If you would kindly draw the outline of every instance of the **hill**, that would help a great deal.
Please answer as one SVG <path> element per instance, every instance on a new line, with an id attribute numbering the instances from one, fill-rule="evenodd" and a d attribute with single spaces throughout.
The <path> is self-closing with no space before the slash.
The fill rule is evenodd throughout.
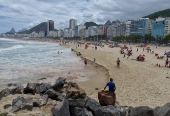
<path id="1" fill-rule="evenodd" d="M 40 24 L 36 26 L 31 28 L 31 29 L 21 32 L 18 33 L 24 33 L 29 34 L 33 32 L 39 33 L 41 31 L 46 31 L 47 29 L 47 22 L 44 22 L 40 23 Z"/>
<path id="2" fill-rule="evenodd" d="M 13 28 L 11 28 L 11 30 L 5 34 L 14 34 L 15 33 L 15 29 Z"/>
<path id="3" fill-rule="evenodd" d="M 92 22 L 87 22 L 84 24 L 86 27 L 87 28 L 91 26 L 98 26 L 96 23 Z"/>
<path id="4" fill-rule="evenodd" d="M 170 9 L 166 9 L 166 10 L 159 11 L 151 14 L 147 16 L 144 16 L 144 18 L 148 18 L 153 19 L 160 17 L 170 17 Z"/>

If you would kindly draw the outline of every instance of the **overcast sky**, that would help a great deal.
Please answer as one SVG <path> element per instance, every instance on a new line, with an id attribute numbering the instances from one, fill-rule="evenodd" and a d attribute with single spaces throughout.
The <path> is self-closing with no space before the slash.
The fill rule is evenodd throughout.
<path id="1" fill-rule="evenodd" d="M 50 19 L 55 21 L 55 27 L 56 29 L 60 29 L 67 28 L 69 24 L 69 19 L 73 18 L 77 19 L 78 23 L 79 24 L 83 24 L 88 21 L 93 21 L 99 24 L 103 24 L 104 23 L 108 20 L 112 21 L 114 20 L 118 20 L 122 21 L 130 19 L 136 19 L 154 12 L 170 8 L 170 0 L 0 0 L 0 33 L 6 32 L 10 30 L 13 26 L 14 27 L 16 31 L 17 31 L 23 28 L 29 28 L 34 26 L 42 22 L 46 21 Z"/>

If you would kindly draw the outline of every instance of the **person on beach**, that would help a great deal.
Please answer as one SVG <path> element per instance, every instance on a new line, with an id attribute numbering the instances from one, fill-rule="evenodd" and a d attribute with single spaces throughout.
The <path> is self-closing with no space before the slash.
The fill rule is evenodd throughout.
<path id="1" fill-rule="evenodd" d="M 58 53 L 59 55 L 59 50 Z"/>
<path id="2" fill-rule="evenodd" d="M 87 59 L 85 57 L 84 61 L 85 67 L 87 64 Z"/>
<path id="3" fill-rule="evenodd" d="M 103 92 L 105 90 L 108 85 L 109 88 L 110 93 L 111 92 L 115 92 L 116 88 L 116 87 L 115 83 L 114 83 L 112 78 L 110 78 L 110 82 L 107 83 L 106 86 L 105 85 Z"/>
<path id="4" fill-rule="evenodd" d="M 95 57 L 94 59 L 94 63 L 96 61 Z"/>
<path id="5" fill-rule="evenodd" d="M 165 62 L 165 67 L 167 67 L 169 62 L 168 57 Z"/>
<path id="6" fill-rule="evenodd" d="M 116 62 L 117 62 L 117 68 L 120 68 L 120 59 L 118 58 Z"/>
<path id="7" fill-rule="evenodd" d="M 138 49 L 137 47 L 137 51 L 138 53 Z"/>

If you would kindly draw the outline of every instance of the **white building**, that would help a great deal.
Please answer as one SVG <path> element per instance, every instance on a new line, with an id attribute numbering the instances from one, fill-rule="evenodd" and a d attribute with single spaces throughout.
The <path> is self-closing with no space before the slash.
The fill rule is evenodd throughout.
<path id="1" fill-rule="evenodd" d="M 89 27 L 88 28 L 89 32 L 89 36 L 93 36 L 97 35 L 97 26 L 91 26 Z"/>
<path id="2" fill-rule="evenodd" d="M 67 37 L 68 39 L 69 35 L 69 28 L 65 28 L 64 31 L 64 37 Z"/>
<path id="3" fill-rule="evenodd" d="M 80 37 L 80 31 L 81 29 L 85 29 L 86 27 L 83 25 L 79 25 L 75 27 L 75 35 L 76 37 Z"/>
<path id="4" fill-rule="evenodd" d="M 168 18 L 165 18 L 165 23 L 164 36 L 168 35 L 169 33 L 170 35 L 170 17 L 166 17 Z"/>
<path id="5" fill-rule="evenodd" d="M 57 32 L 58 37 L 63 38 L 64 34 L 63 30 L 59 29 L 61 30 L 58 30 L 58 34 Z"/>
<path id="6" fill-rule="evenodd" d="M 125 35 L 123 36 L 129 36 L 130 34 L 131 21 L 126 21 L 124 22 L 125 24 Z"/>

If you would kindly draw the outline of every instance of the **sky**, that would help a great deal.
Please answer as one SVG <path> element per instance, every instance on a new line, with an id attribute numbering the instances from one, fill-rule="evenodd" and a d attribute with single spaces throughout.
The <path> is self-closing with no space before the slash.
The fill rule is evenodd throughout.
<path id="1" fill-rule="evenodd" d="M 134 19 L 139 18 L 158 11 L 170 8 L 170 0 L 0 0 L 0 33 L 2 33 L 10 31 L 12 27 L 17 31 L 26 28 L 28 29 L 42 22 L 46 22 L 48 20 L 54 20 L 55 24 L 55 29 L 61 29 L 68 28 L 69 26 L 69 20 L 73 18 L 73 19 L 77 19 L 79 25 L 80 24 L 84 24 L 85 22 L 92 21 L 97 23 L 98 24 L 103 24 L 108 20 L 112 21 L 114 20 L 118 20 L 122 21 Z"/>

